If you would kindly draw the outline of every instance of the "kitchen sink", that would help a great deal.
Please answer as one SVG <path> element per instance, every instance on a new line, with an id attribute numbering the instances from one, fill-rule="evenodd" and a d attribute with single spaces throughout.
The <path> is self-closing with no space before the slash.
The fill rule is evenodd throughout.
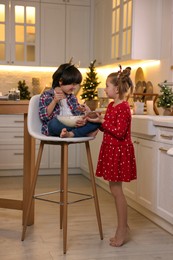
<path id="1" fill-rule="evenodd" d="M 133 115 L 132 118 L 131 132 L 133 133 L 147 135 L 151 136 L 155 136 L 156 134 L 156 127 L 154 126 L 153 121 L 158 116 L 146 115 Z"/>

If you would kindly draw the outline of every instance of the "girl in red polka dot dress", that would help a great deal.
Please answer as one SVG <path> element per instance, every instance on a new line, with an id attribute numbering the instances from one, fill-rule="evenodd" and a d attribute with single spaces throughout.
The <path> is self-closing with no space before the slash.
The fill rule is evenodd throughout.
<path id="1" fill-rule="evenodd" d="M 101 127 L 100 129 L 104 134 L 97 165 L 96 176 L 102 177 L 109 182 L 110 190 L 114 198 L 117 212 L 117 217 L 118 225 L 114 236 L 110 240 L 110 245 L 117 247 L 122 246 L 126 241 L 128 229 L 127 218 L 127 203 L 123 191 L 122 182 L 129 182 L 136 179 L 136 163 L 133 144 L 131 138 L 131 111 L 128 102 L 124 101 L 125 94 L 131 87 L 131 93 L 133 86 L 130 76 L 131 68 L 128 67 L 122 71 L 120 66 L 120 72 L 112 73 L 107 77 L 105 91 L 108 97 L 113 100 L 108 106 L 105 116 L 98 113 L 96 119 L 87 119 L 93 122 L 101 122 Z"/>

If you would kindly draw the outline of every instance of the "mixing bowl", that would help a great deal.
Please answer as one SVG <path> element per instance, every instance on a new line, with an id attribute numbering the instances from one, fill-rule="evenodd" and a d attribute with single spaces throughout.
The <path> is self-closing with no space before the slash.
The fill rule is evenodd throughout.
<path id="1" fill-rule="evenodd" d="M 62 116 L 64 115 L 58 115 L 57 118 L 60 122 L 69 127 L 75 127 L 76 125 L 76 121 L 81 119 L 84 117 L 80 115 L 81 116 L 68 115 Z"/>

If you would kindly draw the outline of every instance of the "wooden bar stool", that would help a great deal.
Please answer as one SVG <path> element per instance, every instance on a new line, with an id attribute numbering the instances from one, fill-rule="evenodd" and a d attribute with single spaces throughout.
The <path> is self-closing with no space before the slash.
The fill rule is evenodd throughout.
<path id="1" fill-rule="evenodd" d="M 29 103 L 28 118 L 28 130 L 31 136 L 36 139 L 40 140 L 40 144 L 36 162 L 34 174 L 30 191 L 28 197 L 28 206 L 26 212 L 26 216 L 24 220 L 22 235 L 21 241 L 25 240 L 25 235 L 27 227 L 28 220 L 30 213 L 33 198 L 44 200 L 44 198 L 42 198 L 43 194 L 36 196 L 34 196 L 37 179 L 44 146 L 44 144 L 61 145 L 61 161 L 60 184 L 60 190 L 54 192 L 60 192 L 60 201 L 56 203 L 60 204 L 60 228 L 63 229 L 63 251 L 65 255 L 67 248 L 67 211 L 69 202 L 68 201 L 68 147 L 73 144 L 80 143 L 85 143 L 86 151 L 88 160 L 90 176 L 92 188 L 92 195 L 84 194 L 74 192 L 72 193 L 83 195 L 85 198 L 79 200 L 79 201 L 89 199 L 94 199 L 96 213 L 99 231 L 101 240 L 103 239 L 103 235 L 101 219 L 98 199 L 95 180 L 91 155 L 89 141 L 93 140 L 93 137 L 69 138 L 62 138 L 56 137 L 46 136 L 41 133 L 41 122 L 39 116 L 39 114 L 35 111 L 39 111 L 39 99 L 40 95 L 36 95 L 31 98 Z M 45 201 L 51 201 L 50 199 Z M 73 202 L 78 202 L 77 200 Z"/>

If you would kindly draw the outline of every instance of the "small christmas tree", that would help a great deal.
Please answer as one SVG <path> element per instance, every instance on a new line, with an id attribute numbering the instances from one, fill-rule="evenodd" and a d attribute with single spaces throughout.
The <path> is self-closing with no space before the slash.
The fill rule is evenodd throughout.
<path id="1" fill-rule="evenodd" d="M 19 81 L 18 84 L 18 89 L 20 92 L 20 99 L 23 100 L 27 99 L 28 101 L 31 97 L 30 96 L 30 92 L 28 90 L 28 86 L 26 84 L 25 80 L 21 81 Z"/>
<path id="2" fill-rule="evenodd" d="M 89 72 L 85 73 L 87 74 L 87 77 L 85 78 L 82 86 L 83 92 L 80 97 L 82 99 L 88 100 L 92 100 L 96 98 L 97 96 L 97 91 L 96 89 L 100 82 L 98 82 L 97 72 L 96 74 L 94 63 L 95 65 L 96 60 L 95 60 L 91 62 L 89 68 Z"/>
<path id="3" fill-rule="evenodd" d="M 157 85 L 161 88 L 160 91 L 163 94 L 159 95 L 157 103 L 158 107 L 163 107 L 164 109 L 167 108 L 172 108 L 173 104 L 173 94 L 172 89 L 167 82 L 168 81 L 164 81 L 164 83 L 160 84 Z"/>

